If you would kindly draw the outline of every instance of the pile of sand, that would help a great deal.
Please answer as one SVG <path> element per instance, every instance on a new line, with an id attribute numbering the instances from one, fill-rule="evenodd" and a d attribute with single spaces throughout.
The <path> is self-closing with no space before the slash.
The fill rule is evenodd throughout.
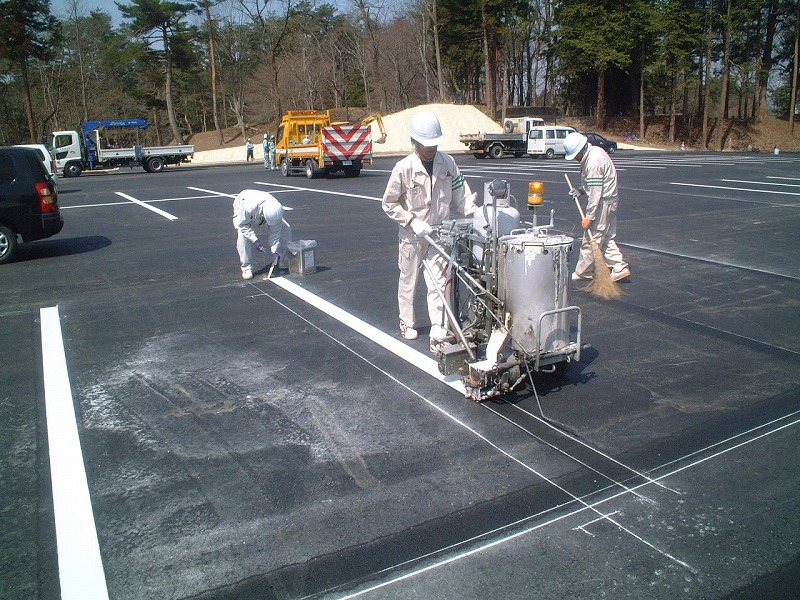
<path id="1" fill-rule="evenodd" d="M 472 105 L 436 104 L 426 104 L 381 117 L 387 135 L 386 142 L 382 144 L 373 143 L 373 155 L 405 155 L 413 150 L 409 135 L 410 122 L 414 114 L 423 110 L 432 112 L 440 119 L 445 139 L 438 149 L 450 153 L 463 153 L 469 150 L 459 139 L 459 134 L 498 133 L 503 131 L 502 127 Z M 244 145 L 231 148 L 223 148 L 194 153 L 193 163 L 213 163 L 246 162 L 246 151 Z M 254 161 L 263 162 L 263 149 L 261 143 L 255 142 Z M 380 130 L 376 121 L 371 124 L 373 140 L 380 138 Z"/>

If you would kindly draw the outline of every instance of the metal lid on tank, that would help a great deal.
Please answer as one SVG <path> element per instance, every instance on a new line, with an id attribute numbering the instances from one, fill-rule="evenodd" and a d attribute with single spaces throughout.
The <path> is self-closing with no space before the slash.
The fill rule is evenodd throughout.
<path id="1" fill-rule="evenodd" d="M 499 239 L 500 243 L 508 245 L 524 245 L 551 246 L 571 245 L 573 241 L 573 237 L 563 234 L 549 233 L 545 231 L 527 231 L 523 233 L 519 233 L 503 236 Z"/>

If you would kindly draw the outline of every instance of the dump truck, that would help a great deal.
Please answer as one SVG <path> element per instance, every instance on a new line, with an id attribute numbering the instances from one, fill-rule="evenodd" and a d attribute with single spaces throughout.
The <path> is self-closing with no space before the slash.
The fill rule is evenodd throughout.
<path id="1" fill-rule="evenodd" d="M 82 125 L 82 135 L 75 131 L 55 131 L 50 136 L 50 146 L 53 150 L 57 169 L 66 177 L 77 177 L 84 171 L 139 166 L 151 173 L 164 171 L 166 165 L 189 162 L 194 153 L 194 145 L 180 145 L 149 147 L 138 145 L 139 133 L 149 127 L 148 121 L 141 119 L 116 119 L 112 120 L 86 121 Z M 130 147 L 122 147 L 114 140 L 115 130 L 126 130 L 121 135 L 129 138 L 132 131 L 137 143 Z"/>
<path id="2" fill-rule="evenodd" d="M 291 110 L 283 116 L 278 128 L 276 138 L 276 160 L 284 176 L 304 173 L 309 179 L 341 171 L 348 177 L 355 177 L 359 175 L 363 166 L 372 162 L 372 141 L 370 122 L 377 121 L 382 136 L 374 142 L 382 143 L 386 137 L 381 115 L 371 115 L 358 124 L 336 123 L 331 121 L 330 110 Z"/>
<path id="3" fill-rule="evenodd" d="M 520 118 L 509 118 L 504 121 L 503 133 L 487 133 L 463 134 L 459 136 L 461 142 L 468 146 L 476 158 L 486 158 L 499 159 L 509 154 L 518 158 L 527 153 L 527 139 L 530 129 L 537 126 L 543 126 L 545 123 L 543 119 L 538 117 L 522 117 Z"/>

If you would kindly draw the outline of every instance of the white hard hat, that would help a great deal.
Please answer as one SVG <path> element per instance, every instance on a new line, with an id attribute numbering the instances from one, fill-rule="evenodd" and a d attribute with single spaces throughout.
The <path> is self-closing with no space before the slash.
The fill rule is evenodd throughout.
<path id="1" fill-rule="evenodd" d="M 565 158 L 568 160 L 573 160 L 588 143 L 587 137 L 577 132 L 573 131 L 567 135 L 564 141 Z"/>
<path id="2" fill-rule="evenodd" d="M 411 138 L 426 147 L 432 147 L 440 145 L 444 140 L 441 125 L 437 117 L 432 113 L 423 111 L 416 113 L 412 119 L 410 127 L 410 134 Z"/>

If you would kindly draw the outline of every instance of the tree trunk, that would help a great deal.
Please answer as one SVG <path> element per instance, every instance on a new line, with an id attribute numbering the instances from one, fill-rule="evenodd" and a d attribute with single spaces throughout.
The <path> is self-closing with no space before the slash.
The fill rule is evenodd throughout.
<path id="1" fill-rule="evenodd" d="M 670 110 L 669 133 L 669 142 L 674 144 L 676 135 L 676 119 L 678 95 L 677 84 L 677 68 L 673 63 L 672 70 L 672 78 L 671 95 Z"/>
<path id="2" fill-rule="evenodd" d="M 707 45 L 704 76 L 704 82 L 702 128 L 703 146 L 704 150 L 708 148 L 708 128 L 710 113 L 711 71 L 713 36 L 713 0 L 709 0 L 709 5 L 707 19 L 708 24 L 707 31 Z"/>
<path id="3" fill-rule="evenodd" d="M 790 111 L 789 119 L 790 127 L 790 134 L 794 135 L 795 114 L 798 97 L 798 78 L 800 51 L 800 2 L 798 2 L 795 24 L 795 37 L 793 61 L 792 85 L 790 105 L 789 109 Z"/>
<path id="4" fill-rule="evenodd" d="M 730 73 L 731 66 L 730 62 L 731 44 L 732 29 L 731 24 L 731 0 L 726 0 L 727 9 L 726 14 L 724 52 L 723 67 L 723 74 L 721 98 L 721 108 L 720 113 L 724 119 L 728 119 L 729 115 L 729 103 Z"/>
<path id="5" fill-rule="evenodd" d="M 772 55 L 774 38 L 777 21 L 777 9 L 775 5 L 775 0 L 769 0 L 767 7 L 768 11 L 765 32 L 764 45 L 761 62 L 761 68 L 758 75 L 757 89 L 758 103 L 758 110 L 756 114 L 756 121 L 764 121 L 769 115 L 767 96 L 769 75 L 772 67 Z"/>
<path id="6" fill-rule="evenodd" d="M 438 89 L 438 96 L 439 102 L 444 102 L 446 98 L 446 95 L 444 79 L 444 74 L 441 57 L 441 53 L 439 31 L 439 25 L 437 11 L 437 0 L 432 0 L 432 7 L 431 12 L 434 41 L 435 55 L 437 75 Z"/>
<path id="7" fill-rule="evenodd" d="M 642 53 L 642 61 L 640 73 L 639 98 L 639 138 L 644 140 L 646 131 L 645 122 L 645 84 L 644 61 L 644 53 Z"/>
<path id="8" fill-rule="evenodd" d="M 605 76 L 606 70 L 602 69 L 598 71 L 597 82 L 597 98 L 596 119 L 595 128 L 599 130 L 605 129 L 606 104 L 605 89 Z"/>
<path id="9" fill-rule="evenodd" d="M 36 126 L 32 104 L 28 66 L 27 63 L 27 57 L 23 54 L 20 58 L 20 68 L 22 76 L 24 99 L 24 107 L 29 129 L 30 143 L 38 143 L 38 134 Z"/>
<path id="10" fill-rule="evenodd" d="M 210 5 L 210 0 L 204 0 L 203 5 L 204 6 L 209 38 L 209 56 L 211 71 L 211 84 L 212 106 L 213 119 L 215 128 L 217 135 L 218 146 L 223 148 L 224 144 L 223 133 L 219 122 L 217 93 L 216 52 L 213 31 L 213 23 L 211 18 Z"/>
<path id="11" fill-rule="evenodd" d="M 492 119 L 496 118 L 497 105 L 496 104 L 496 75 L 494 67 L 493 52 L 493 45 L 490 40 L 490 36 L 486 4 L 485 0 L 481 4 L 482 26 L 484 56 L 485 80 L 485 101 L 489 114 Z"/>
<path id="12" fill-rule="evenodd" d="M 165 99 L 168 118 L 173 137 L 177 144 L 183 144 L 183 140 L 174 109 L 172 94 L 172 57 L 170 49 L 170 41 L 168 35 L 167 28 L 162 28 L 162 42 L 164 47 L 165 61 Z"/>

